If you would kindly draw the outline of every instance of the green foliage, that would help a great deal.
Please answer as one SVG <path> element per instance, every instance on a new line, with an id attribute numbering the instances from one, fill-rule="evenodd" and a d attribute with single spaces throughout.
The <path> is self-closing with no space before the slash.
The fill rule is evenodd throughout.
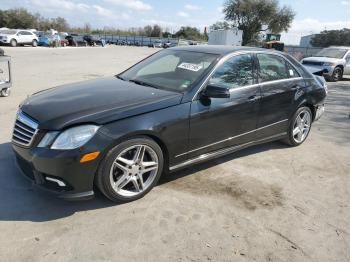
<path id="1" fill-rule="evenodd" d="M 341 30 L 328 30 L 323 31 L 319 34 L 312 38 L 311 43 L 312 46 L 317 47 L 328 47 L 333 45 L 338 46 L 350 46 L 350 29 L 345 28 Z"/>
<path id="2" fill-rule="evenodd" d="M 191 27 L 187 26 L 185 27 L 181 27 L 181 29 L 174 35 L 179 38 L 183 38 L 189 40 L 197 40 L 195 41 L 201 40 L 205 40 L 205 35 L 201 33 L 199 29 L 195 27 Z"/>
<path id="3" fill-rule="evenodd" d="M 295 14 L 293 10 L 289 7 L 284 6 L 280 9 L 278 0 L 226 0 L 224 7 L 225 19 L 234 23 L 232 25 L 243 31 L 243 46 L 251 42 L 257 41 L 259 37 L 259 33 L 263 30 L 263 26 L 266 25 L 268 30 L 274 33 L 278 33 L 288 30 L 294 18 Z"/>
<path id="4" fill-rule="evenodd" d="M 0 14 L 0 27 L 17 28 L 33 28 L 34 24 L 35 26 L 37 22 L 37 17 L 30 13 L 25 9 L 21 8 L 15 8 L 17 9 L 13 9 L 2 11 L 1 9 Z"/>
<path id="5" fill-rule="evenodd" d="M 233 27 L 226 21 L 219 21 L 217 22 L 209 27 L 211 28 L 210 29 L 211 31 L 216 30 L 227 30 Z"/>

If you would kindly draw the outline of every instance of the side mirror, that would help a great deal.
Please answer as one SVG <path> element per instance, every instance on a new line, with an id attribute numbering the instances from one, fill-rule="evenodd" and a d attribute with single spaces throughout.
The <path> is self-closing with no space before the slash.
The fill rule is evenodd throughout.
<path id="1" fill-rule="evenodd" d="M 228 88 L 225 88 L 209 84 L 203 92 L 202 95 L 206 97 L 213 98 L 230 98 L 230 92 Z"/>

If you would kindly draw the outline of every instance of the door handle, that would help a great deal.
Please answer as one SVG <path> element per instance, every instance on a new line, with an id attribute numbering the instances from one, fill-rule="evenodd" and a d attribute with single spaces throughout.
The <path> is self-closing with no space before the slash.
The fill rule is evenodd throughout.
<path id="1" fill-rule="evenodd" d="M 296 85 L 290 88 L 293 90 L 299 90 L 300 88 L 300 86 Z"/>
<path id="2" fill-rule="evenodd" d="M 258 101 L 261 97 L 262 96 L 254 95 L 248 98 L 248 102 L 252 103 Z"/>

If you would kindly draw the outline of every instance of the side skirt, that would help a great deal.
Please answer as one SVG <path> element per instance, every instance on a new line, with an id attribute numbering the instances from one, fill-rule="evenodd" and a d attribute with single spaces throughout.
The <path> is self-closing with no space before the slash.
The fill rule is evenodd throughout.
<path id="1" fill-rule="evenodd" d="M 260 140 L 249 142 L 244 144 L 226 148 L 222 149 L 212 152 L 201 155 L 198 157 L 192 159 L 186 160 L 186 161 L 176 165 L 170 167 L 169 169 L 171 172 L 177 170 L 178 170 L 187 166 L 197 164 L 202 162 L 220 157 L 249 147 L 252 146 L 260 144 L 274 141 L 279 140 L 286 137 L 287 133 L 288 132 L 286 132 L 278 134 Z"/>

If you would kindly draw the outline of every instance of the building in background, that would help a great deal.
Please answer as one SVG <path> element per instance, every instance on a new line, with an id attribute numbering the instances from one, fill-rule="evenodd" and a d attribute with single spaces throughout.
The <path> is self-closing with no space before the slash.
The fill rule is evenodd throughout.
<path id="1" fill-rule="evenodd" d="M 313 47 L 311 43 L 311 40 L 314 39 L 312 38 L 316 36 L 316 34 L 312 34 L 310 35 L 302 36 L 300 40 L 300 47 Z"/>
<path id="2" fill-rule="evenodd" d="M 224 30 L 214 30 L 209 33 L 209 37 L 208 44 L 211 45 L 226 45 L 237 46 L 241 46 L 242 44 L 243 31 L 235 28 L 234 29 Z"/>

